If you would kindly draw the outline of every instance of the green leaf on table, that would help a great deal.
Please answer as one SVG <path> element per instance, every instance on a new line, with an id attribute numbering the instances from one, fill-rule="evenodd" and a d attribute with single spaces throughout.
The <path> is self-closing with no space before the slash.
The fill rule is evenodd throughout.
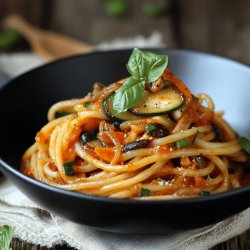
<path id="1" fill-rule="evenodd" d="M 114 95 L 113 107 L 115 111 L 115 112 L 120 113 L 126 111 L 130 108 L 138 103 L 141 99 L 144 93 L 144 89 L 145 81 L 140 81 L 132 77 L 130 77 L 123 83 L 122 87 L 117 90 L 115 96 Z"/>
<path id="2" fill-rule="evenodd" d="M 11 250 L 11 242 L 13 237 L 14 231 L 10 226 L 6 225 L 0 227 L 0 249 L 3 250 Z"/>

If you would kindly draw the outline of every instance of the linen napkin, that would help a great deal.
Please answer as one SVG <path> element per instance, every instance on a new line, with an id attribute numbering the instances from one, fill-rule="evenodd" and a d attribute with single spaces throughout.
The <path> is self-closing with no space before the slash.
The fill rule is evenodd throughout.
<path id="1" fill-rule="evenodd" d="M 224 221 L 211 226 L 199 229 L 183 231 L 176 234 L 162 235 L 131 235 L 103 232 L 81 225 L 79 225 L 53 215 L 40 208 L 26 197 L 19 191 L 6 179 L 2 178 L 0 185 L 0 225 L 6 224 L 12 226 L 15 231 L 15 237 L 19 238 L 27 242 L 43 246 L 51 247 L 57 244 L 61 244 L 65 243 L 80 250 L 99 250 L 112 249 L 117 250 L 136 249 L 140 250 L 149 249 L 199 249 L 203 250 L 208 249 L 217 244 L 242 233 L 250 228 L 250 208 L 241 213 L 234 216 Z"/>
<path id="2" fill-rule="evenodd" d="M 99 250 L 112 249 L 116 250 L 135 249 L 197 249 L 207 249 L 219 243 L 227 240 L 242 233 L 250 228 L 250 208 L 243 212 L 215 225 L 199 229 L 180 232 L 176 234 L 162 235 L 132 235 L 118 234 L 98 231 L 82 225 L 79 225 L 53 215 L 39 207 L 27 198 L 8 181 L 3 176 L 0 180 L 0 225 L 8 224 L 14 228 L 16 237 L 33 244 L 50 247 L 59 244 L 65 243 L 80 250 Z M 20 53 L 16 54 L 4 54 L 0 55 L 0 68 L 5 72 L 11 76 L 15 76 L 34 67 L 38 66 L 44 63 L 40 58 L 31 53 Z M 118 39 L 112 42 L 104 42 L 96 47 L 102 50 L 115 48 L 134 47 L 159 47 L 164 46 L 160 34 L 156 32 L 147 38 L 139 36 L 134 38 L 122 40 Z"/>

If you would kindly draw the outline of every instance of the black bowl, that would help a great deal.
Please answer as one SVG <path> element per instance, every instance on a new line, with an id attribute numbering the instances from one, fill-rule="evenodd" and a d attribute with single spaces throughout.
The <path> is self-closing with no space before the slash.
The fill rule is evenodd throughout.
<path id="1" fill-rule="evenodd" d="M 129 233 L 167 233 L 184 229 L 196 228 L 213 224 L 250 207 L 250 185 L 232 191 L 206 197 L 164 201 L 119 200 L 92 196 L 59 189 L 32 179 L 19 172 L 19 167 L 21 156 L 25 149 L 32 144 L 36 133 L 46 122 L 46 114 L 49 106 L 60 100 L 83 96 L 92 89 L 92 84 L 97 81 L 107 84 L 124 77 L 128 75 L 125 67 L 132 50 L 101 52 L 73 57 L 51 63 L 28 72 L 14 79 L 2 88 L 0 92 L 1 122 L 0 137 L 1 157 L 0 162 L 2 172 L 27 196 L 43 208 L 57 215 L 72 221 L 106 231 Z M 214 98 L 217 108 L 226 110 L 226 118 L 242 135 L 250 136 L 250 117 L 248 113 L 250 86 L 250 67 L 231 60 L 216 56 L 197 52 L 171 49 L 160 49 L 155 52 L 169 55 L 169 66 L 190 88 L 193 93 L 202 92 L 208 93 Z"/>

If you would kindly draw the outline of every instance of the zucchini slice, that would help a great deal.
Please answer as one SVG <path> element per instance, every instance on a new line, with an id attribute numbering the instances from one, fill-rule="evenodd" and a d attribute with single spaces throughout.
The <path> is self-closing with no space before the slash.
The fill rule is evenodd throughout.
<path id="1" fill-rule="evenodd" d="M 137 116 L 128 111 L 117 114 L 115 114 L 113 107 L 113 103 L 115 92 L 113 92 L 107 96 L 103 101 L 102 105 L 102 109 L 104 113 L 111 121 L 112 122 L 120 122 L 130 120 L 134 120 L 139 119 L 141 118 Z"/>
<path id="2" fill-rule="evenodd" d="M 131 108 L 130 109 L 131 112 L 139 116 L 146 116 L 161 115 L 175 110 L 181 107 L 184 103 L 184 99 L 183 97 L 178 91 L 171 87 L 168 87 L 163 89 L 156 93 L 152 93 L 146 90 L 145 91 L 144 97 L 142 101 L 138 104 Z"/>

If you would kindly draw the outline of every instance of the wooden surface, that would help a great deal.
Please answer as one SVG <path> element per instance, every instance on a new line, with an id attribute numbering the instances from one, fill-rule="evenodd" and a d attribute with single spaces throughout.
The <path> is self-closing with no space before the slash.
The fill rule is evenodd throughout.
<path id="1" fill-rule="evenodd" d="M 34 1 L 30 0 L 0 0 L 0 20 L 10 13 L 19 13 L 33 23 L 41 27 L 56 31 L 95 45 L 105 41 L 107 42 L 118 38 L 123 39 L 130 38 L 140 35 L 148 37 L 155 31 L 161 32 L 163 42 L 169 47 L 177 47 L 189 49 L 196 49 L 229 57 L 250 64 L 250 0 L 244 0 L 147 0 L 157 4 L 165 4 L 167 10 L 166 15 L 159 17 L 148 16 L 143 10 L 143 5 L 146 0 L 129 0 L 129 10 L 128 15 L 122 18 L 118 18 L 110 16 L 105 12 L 103 1 L 99 0 L 84 1 L 80 0 L 73 0 L 69 1 L 65 0 L 38 0 Z"/>
<path id="2" fill-rule="evenodd" d="M 248 231 L 239 236 L 233 238 L 227 241 L 217 245 L 211 248 L 210 250 L 250 250 L 250 230 L 248 230 Z M 66 245 L 61 245 L 63 246 L 58 245 L 52 248 L 41 247 L 26 243 L 17 239 L 14 239 L 12 243 L 13 250 L 75 250 L 75 248 L 70 247 Z"/>

